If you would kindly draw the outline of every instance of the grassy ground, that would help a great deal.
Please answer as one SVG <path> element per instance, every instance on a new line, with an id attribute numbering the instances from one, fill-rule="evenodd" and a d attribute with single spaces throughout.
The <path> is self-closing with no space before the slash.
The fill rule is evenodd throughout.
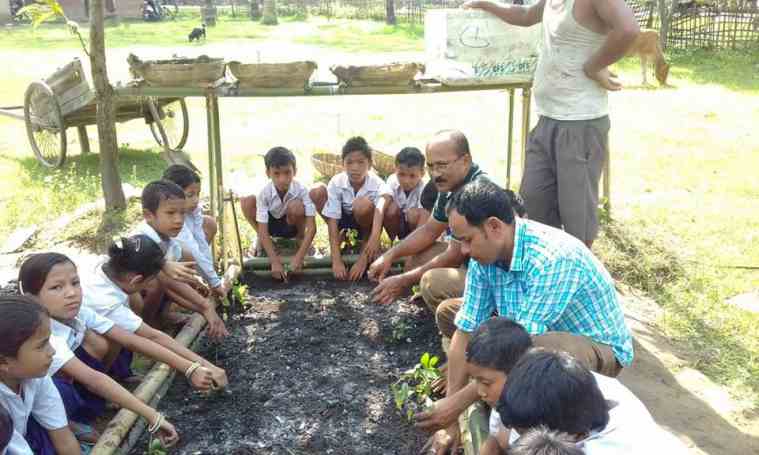
<path id="1" fill-rule="evenodd" d="M 691 52 L 672 54 L 671 88 L 640 87 L 638 60 L 625 60 L 618 67 L 629 89 L 611 95 L 612 214 L 595 249 L 617 278 L 653 296 L 666 309 L 660 328 L 679 342 L 692 364 L 754 405 L 759 404 L 759 317 L 723 303 L 731 296 L 759 288 L 759 272 L 732 268 L 735 264 L 759 266 L 759 179 L 755 178 L 759 162 L 759 49 L 745 52 Z M 505 97 L 493 91 L 424 96 L 222 100 L 222 138 L 226 185 L 250 193 L 264 178 L 261 154 L 274 145 L 286 145 L 294 150 L 299 162 L 298 177 L 308 183 L 316 177 L 309 158 L 314 151 L 337 150 L 348 136 L 361 133 L 376 147 L 393 152 L 408 144 L 421 147 L 435 130 L 456 126 L 467 133 L 476 159 L 499 181 L 505 180 Z M 62 171 L 50 172 L 33 161 L 20 122 L 0 118 L 0 242 L 17 227 L 42 223 L 100 195 L 96 155 L 80 157 L 72 140 L 73 157 Z M 234 54 L 244 42 L 251 53 L 261 46 L 298 46 L 314 59 L 348 59 L 380 52 L 418 51 L 424 48 L 418 28 L 388 28 L 380 23 L 317 19 L 304 22 L 286 21 L 271 29 L 247 21 L 226 19 L 209 32 L 209 42 L 192 48 L 202 53 L 210 47 L 220 55 Z M 51 25 L 34 32 L 24 27 L 0 30 L 2 52 L 19 63 L 8 68 L 0 88 L 0 105 L 17 104 L 28 82 L 77 53 L 77 42 Z M 106 31 L 113 54 L 109 59 L 114 75 L 126 74 L 123 58 L 134 45 L 158 53 L 171 53 L 198 20 L 188 17 L 174 23 L 154 24 L 131 23 L 112 26 Z M 124 180 L 137 187 L 158 176 L 163 167 L 144 124 L 136 121 L 118 126 L 120 142 L 129 146 L 121 155 L 120 167 Z M 191 129 L 187 150 L 201 169 L 206 167 L 205 117 L 202 100 L 190 99 Z M 518 181 L 520 162 L 515 159 L 513 187 Z"/>

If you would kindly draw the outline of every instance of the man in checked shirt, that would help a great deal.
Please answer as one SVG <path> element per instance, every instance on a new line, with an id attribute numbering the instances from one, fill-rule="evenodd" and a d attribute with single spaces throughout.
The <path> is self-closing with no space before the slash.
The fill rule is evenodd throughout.
<path id="1" fill-rule="evenodd" d="M 592 371 L 613 377 L 633 361 L 632 339 L 615 291 L 613 280 L 600 262 L 581 241 L 562 231 L 531 220 L 515 217 L 506 191 L 489 181 L 482 179 L 468 184 L 449 201 L 447 209 L 454 238 L 460 242 L 461 251 L 472 259 L 468 268 L 463 303 L 457 315 L 448 358 L 447 397 L 437 403 L 433 411 L 417 414 L 417 426 L 427 430 L 440 430 L 435 436 L 436 446 L 457 446 L 459 436 L 458 415 L 478 399 L 476 383 L 468 383 L 465 350 L 472 332 L 495 313 L 519 323 L 532 335 L 535 346 L 569 353 Z"/>

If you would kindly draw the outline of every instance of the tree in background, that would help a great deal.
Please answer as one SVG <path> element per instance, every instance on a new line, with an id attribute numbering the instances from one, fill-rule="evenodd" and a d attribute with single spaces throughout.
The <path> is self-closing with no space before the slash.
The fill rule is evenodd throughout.
<path id="1" fill-rule="evenodd" d="M 277 25 L 278 23 L 276 8 L 276 0 L 263 0 L 263 8 L 262 23 L 265 25 Z"/>

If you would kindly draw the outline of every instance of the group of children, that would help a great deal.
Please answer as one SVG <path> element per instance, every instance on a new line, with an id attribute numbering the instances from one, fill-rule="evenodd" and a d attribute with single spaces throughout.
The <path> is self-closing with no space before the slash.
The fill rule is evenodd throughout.
<path id="1" fill-rule="evenodd" d="M 112 243 L 104 260 L 91 269 L 79 270 L 70 257 L 57 253 L 34 254 L 25 260 L 19 270 L 19 295 L 0 297 L 0 331 L 3 335 L 0 352 L 0 441 L 0 453 L 21 454 L 69 455 L 85 452 L 97 441 L 99 434 L 92 424 L 105 411 L 106 401 L 128 409 L 147 420 L 149 432 L 157 434 L 167 447 L 179 439 L 175 428 L 162 414 L 133 395 L 119 381 L 130 381 L 132 351 L 166 364 L 184 375 L 194 389 L 205 392 L 227 386 L 226 372 L 154 327 L 161 320 L 181 321 L 182 315 L 172 310 L 175 304 L 206 317 L 209 337 L 221 339 L 229 333 L 196 275 L 194 264 L 213 294 L 226 295 L 227 287 L 214 270 L 209 244 L 215 232 L 215 223 L 203 216 L 198 206 L 200 179 L 191 169 L 181 166 L 171 166 L 160 180 L 147 185 L 141 194 L 144 220 L 131 236 Z"/>
<path id="2" fill-rule="evenodd" d="M 425 157 L 419 149 L 412 147 L 403 148 L 395 157 L 395 172 L 384 181 L 372 171 L 373 159 L 372 149 L 363 137 L 353 137 L 346 142 L 341 153 L 343 171 L 332 177 L 327 185 L 318 184 L 310 189 L 296 179 L 297 166 L 294 154 L 284 147 L 276 147 L 268 151 L 264 159 L 269 181 L 257 195 L 241 198 L 242 213 L 257 232 L 261 248 L 269 258 L 273 278 L 286 280 L 287 274 L 282 259 L 272 241 L 272 237 L 295 238 L 299 245 L 289 264 L 289 272 L 299 272 L 302 268 L 304 259 L 311 249 L 316 229 L 315 217 L 318 212 L 328 226 L 330 252 L 334 276 L 338 279 L 356 281 L 362 277 L 369 264 L 379 253 L 383 227 L 390 239 L 403 238 L 427 220 L 437 193 L 433 184 L 428 184 L 425 179 Z M 341 246 L 348 230 L 356 230 L 362 243 L 357 259 L 348 270 L 344 261 Z"/>

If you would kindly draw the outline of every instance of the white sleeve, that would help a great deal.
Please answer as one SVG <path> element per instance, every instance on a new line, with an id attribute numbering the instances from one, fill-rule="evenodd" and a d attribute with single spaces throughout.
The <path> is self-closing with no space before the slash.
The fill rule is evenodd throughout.
<path id="1" fill-rule="evenodd" d="M 328 198 L 321 214 L 325 217 L 333 219 L 340 219 L 342 215 L 342 197 L 340 189 L 334 181 L 340 176 L 340 173 L 330 180 L 327 186 Z"/>
<path id="2" fill-rule="evenodd" d="M 2 453 L 5 455 L 35 455 L 31 449 L 26 441 L 25 437 L 22 435 L 14 428 L 9 444 L 5 452 L 0 451 Z"/>
<path id="3" fill-rule="evenodd" d="M 134 333 L 141 327 L 144 321 L 129 308 L 120 304 L 119 306 L 109 311 L 105 316 L 112 321 L 117 326 L 129 332 Z"/>
<path id="4" fill-rule="evenodd" d="M 54 375 L 67 363 L 75 356 L 74 352 L 69 347 L 66 339 L 62 337 L 54 335 L 51 335 L 50 339 L 50 343 L 56 352 L 53 356 L 52 362 L 48 372 L 49 375 Z"/>
<path id="5" fill-rule="evenodd" d="M 105 317 L 101 316 L 94 311 L 83 306 L 80 310 L 80 316 L 82 319 L 86 328 L 102 335 L 108 332 L 115 325 L 113 321 Z"/>
<path id="6" fill-rule="evenodd" d="M 303 186 L 301 198 L 305 209 L 305 217 L 312 217 L 316 215 L 316 209 L 314 204 L 310 197 L 308 188 L 304 187 Z"/>
<path id="7" fill-rule="evenodd" d="M 379 196 L 388 196 L 392 199 L 394 199 L 394 184 L 397 184 L 397 178 L 395 174 L 391 174 L 388 178 L 386 182 L 383 183 L 380 189 Z"/>
<path id="8" fill-rule="evenodd" d="M 263 187 L 263 188 L 256 197 L 256 221 L 259 223 L 268 223 L 269 219 L 269 207 L 266 195 L 271 184 L 269 183 Z"/>
<path id="9" fill-rule="evenodd" d="M 221 285 L 221 280 L 214 268 L 210 247 L 205 239 L 205 234 L 202 230 L 202 214 L 201 221 L 194 230 L 186 224 L 176 239 L 178 240 L 182 247 L 188 251 L 194 259 L 203 277 L 213 289 Z"/>
<path id="10" fill-rule="evenodd" d="M 63 403 L 61 397 L 50 376 L 46 376 L 39 379 L 38 388 L 32 410 L 32 414 L 38 423 L 44 428 L 50 430 L 57 430 L 68 426 L 68 421 Z"/>

